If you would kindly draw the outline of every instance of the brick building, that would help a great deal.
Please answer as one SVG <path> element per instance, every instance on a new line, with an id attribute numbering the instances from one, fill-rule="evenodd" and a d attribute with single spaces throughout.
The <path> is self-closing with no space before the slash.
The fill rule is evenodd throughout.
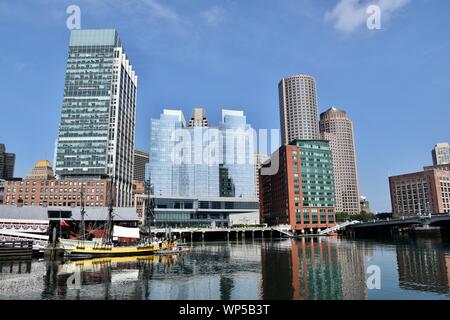
<path id="1" fill-rule="evenodd" d="M 439 166 L 425 167 L 424 171 L 389 177 L 390 190 L 392 209 L 393 213 L 401 216 L 414 215 L 423 215 L 445 213 L 450 213 L 450 172 L 445 167 Z"/>
<path id="2" fill-rule="evenodd" d="M 85 205 L 87 207 L 103 207 L 108 206 L 109 202 L 110 186 L 111 180 L 89 179 L 67 179 L 63 180 L 49 179 L 21 179 L 13 181 L 5 181 L 4 190 L 4 205 L 35 206 L 68 206 L 75 207 L 80 206 L 81 192 L 83 188 Z"/>
<path id="3" fill-rule="evenodd" d="M 289 224 L 292 230 L 303 233 L 312 233 L 335 225 L 335 202 L 331 152 L 327 141 L 316 140 L 294 140 L 291 144 L 283 146 L 271 156 L 270 162 L 266 162 L 259 171 L 260 175 L 260 218 L 262 223 L 266 223 L 270 225 Z M 264 169 L 276 164 L 276 156 L 279 163 L 278 170 L 275 174 L 267 175 L 263 174 Z"/>

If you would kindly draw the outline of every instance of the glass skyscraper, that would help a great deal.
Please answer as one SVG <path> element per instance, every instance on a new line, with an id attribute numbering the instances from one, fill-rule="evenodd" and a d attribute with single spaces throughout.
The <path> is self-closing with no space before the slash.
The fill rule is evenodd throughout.
<path id="1" fill-rule="evenodd" d="M 210 146 L 209 141 L 216 141 L 217 129 L 205 127 L 187 127 L 185 118 L 181 110 L 164 110 L 159 119 L 151 119 L 150 132 L 150 176 L 154 189 L 154 195 L 159 196 L 219 196 L 219 169 L 214 158 L 215 149 L 210 151 L 214 154 L 208 153 Z"/>
<path id="2" fill-rule="evenodd" d="M 118 33 L 114 30 L 71 30 L 65 83 L 64 94 L 56 153 L 55 173 L 62 179 L 69 178 L 105 178 L 112 177 L 116 188 L 115 200 L 117 206 L 131 206 L 134 153 L 137 77 L 123 49 Z"/>
<path id="3" fill-rule="evenodd" d="M 253 144 L 253 132 L 242 111 L 222 110 L 222 120 L 219 127 L 209 127 L 199 126 L 187 127 L 185 118 L 182 112 L 178 110 L 164 110 L 159 119 L 152 119 L 150 127 L 150 161 L 149 172 L 155 196 L 183 196 L 238 197 L 255 198 L 255 182 Z"/>
<path id="4" fill-rule="evenodd" d="M 221 196 L 238 197 L 256 197 L 255 182 L 254 159 L 254 131 L 247 122 L 243 111 L 226 110 L 222 110 L 222 120 L 219 127 L 222 139 L 222 157 L 220 167 L 221 189 Z"/>

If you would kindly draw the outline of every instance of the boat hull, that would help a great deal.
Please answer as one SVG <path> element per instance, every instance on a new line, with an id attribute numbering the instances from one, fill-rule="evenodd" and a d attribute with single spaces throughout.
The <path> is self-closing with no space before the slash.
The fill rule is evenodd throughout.
<path id="1" fill-rule="evenodd" d="M 64 251 L 64 255 L 69 258 L 73 258 L 84 259 L 88 258 L 109 257 L 137 256 L 150 255 L 154 254 L 158 251 L 163 250 L 168 250 L 174 246 L 166 242 L 159 244 L 154 244 L 146 246 L 130 246 L 118 247 L 95 244 L 90 243 L 86 244 L 69 245 L 62 242 L 62 248 Z"/>

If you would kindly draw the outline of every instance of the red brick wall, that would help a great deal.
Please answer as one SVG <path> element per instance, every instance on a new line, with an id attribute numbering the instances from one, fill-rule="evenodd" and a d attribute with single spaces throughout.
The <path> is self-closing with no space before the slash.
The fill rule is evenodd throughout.
<path id="1" fill-rule="evenodd" d="M 81 187 L 83 184 L 84 192 L 84 198 L 85 206 L 107 206 L 110 184 L 110 180 L 81 180 L 77 179 L 63 180 L 49 180 L 25 179 L 22 181 L 5 181 L 4 205 L 8 205 L 64 206 L 80 206 L 80 201 Z"/>

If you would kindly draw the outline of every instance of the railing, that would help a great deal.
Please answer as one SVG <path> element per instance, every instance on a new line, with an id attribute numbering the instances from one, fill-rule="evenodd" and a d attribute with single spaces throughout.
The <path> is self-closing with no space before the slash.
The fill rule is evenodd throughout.
<path id="1" fill-rule="evenodd" d="M 12 230 L 20 232 L 31 233 L 46 233 L 48 230 L 48 224 L 44 224 L 38 223 L 37 224 L 25 223 L 15 222 L 17 223 L 10 222 L 6 222 L 2 221 L 4 222 L 0 222 L 0 230 Z"/>
<path id="2" fill-rule="evenodd" d="M 320 235 L 324 235 L 337 231 L 350 225 L 361 223 L 358 221 L 347 221 L 345 222 L 337 225 L 323 230 L 320 232 L 319 233 Z"/>
<path id="3" fill-rule="evenodd" d="M 48 244 L 48 237 L 47 235 L 47 239 L 39 239 L 41 238 L 34 239 L 30 238 L 32 237 L 27 237 L 27 238 L 12 234 L 1 234 L 0 232 L 0 242 L 32 242 L 34 251 L 35 250 L 40 250 L 45 248 Z M 31 234 L 27 234 L 27 236 L 29 235 Z"/>
<path id="4" fill-rule="evenodd" d="M 1 250 L 5 248 L 26 248 L 28 249 L 33 247 L 33 242 L 31 241 L 0 241 L 0 250 Z"/>
<path id="5" fill-rule="evenodd" d="M 271 229 L 274 230 L 286 235 L 290 237 L 294 237 L 295 236 L 290 230 L 290 225 L 284 226 L 280 225 L 282 226 L 276 226 Z"/>

